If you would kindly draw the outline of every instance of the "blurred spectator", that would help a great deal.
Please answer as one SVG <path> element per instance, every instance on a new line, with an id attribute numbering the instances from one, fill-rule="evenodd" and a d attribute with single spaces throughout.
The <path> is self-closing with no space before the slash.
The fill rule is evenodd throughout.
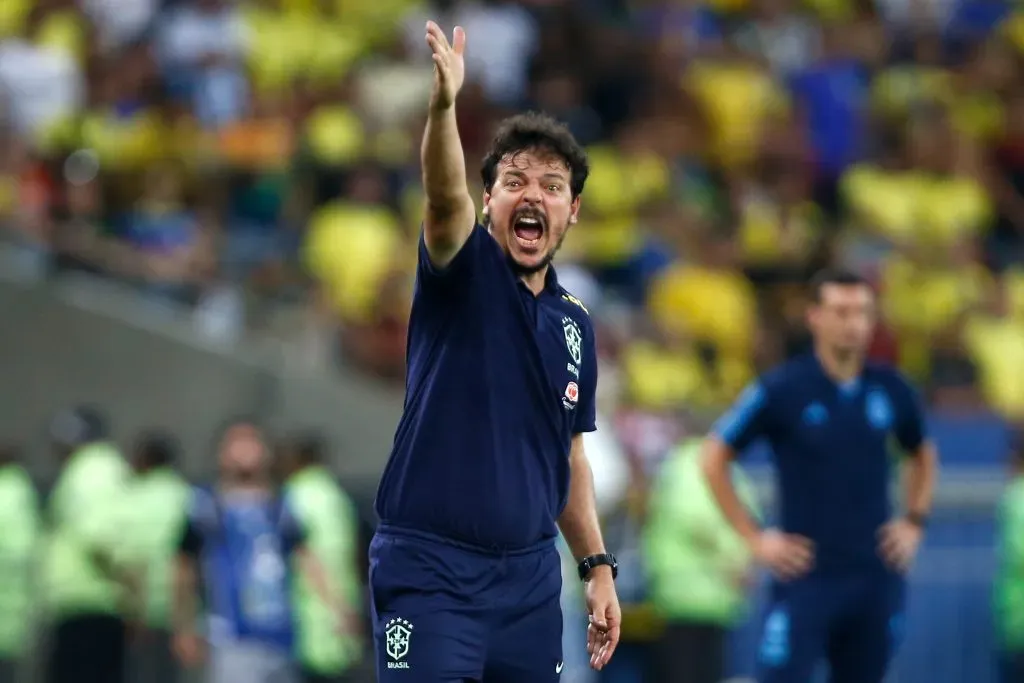
<path id="1" fill-rule="evenodd" d="M 130 680 L 157 683 L 174 683 L 178 680 L 179 668 L 171 647 L 173 629 L 171 620 L 172 576 L 173 564 L 191 493 L 189 485 L 177 471 L 180 448 L 175 438 L 166 433 L 152 431 L 140 435 L 131 454 L 134 477 L 129 488 L 127 506 L 132 512 L 122 533 L 125 562 L 144 574 L 144 603 L 141 632 L 133 635 L 131 658 Z"/>
<path id="2" fill-rule="evenodd" d="M 691 386 L 700 388 L 700 394 L 680 395 L 675 398 L 676 404 L 704 400 L 713 404 L 717 399 L 715 392 L 731 395 L 744 385 L 751 373 L 749 361 L 754 345 L 756 330 L 756 303 L 750 283 L 737 271 L 734 244 L 729 235 L 713 231 L 695 240 L 689 262 L 675 264 L 661 274 L 652 286 L 648 302 L 648 309 L 658 333 L 674 350 L 663 356 L 667 360 L 673 358 L 671 366 L 681 370 L 685 365 L 690 368 Z M 628 371 L 630 376 L 653 387 L 653 383 L 663 381 L 666 375 L 641 367 Z"/>
<path id="3" fill-rule="evenodd" d="M 725 675 L 727 633 L 743 618 L 754 579 L 752 562 L 745 541 L 729 526 L 707 488 L 700 463 L 701 439 L 691 439 L 684 442 L 673 451 L 663 465 L 649 504 L 644 547 L 652 604 L 665 623 L 650 680 L 696 683 L 720 683 Z M 761 517 L 752 486 L 738 466 L 733 467 L 740 497 L 756 519 Z"/>
<path id="4" fill-rule="evenodd" d="M 900 364 L 921 379 L 930 373 L 930 351 L 934 338 L 955 333 L 956 328 L 966 314 L 982 301 L 991 285 L 991 277 L 978 262 L 967 245 L 934 247 L 915 245 L 896 252 L 884 262 L 881 278 L 886 316 L 900 337 Z"/>
<path id="5" fill-rule="evenodd" d="M 826 26 L 821 53 L 817 60 L 792 76 L 792 90 L 796 104 L 805 118 L 808 136 L 817 162 L 818 172 L 816 198 L 824 210 L 834 216 L 839 211 L 836 182 L 847 166 L 861 157 L 866 147 L 868 90 L 872 66 L 858 41 L 863 30 L 859 25 L 848 26 L 844 24 Z"/>
<path id="6" fill-rule="evenodd" d="M 128 490 L 129 472 L 128 464 L 112 443 L 105 418 L 94 408 L 81 407 L 58 413 L 50 423 L 49 436 L 62 469 L 50 497 L 51 540 L 46 571 L 48 610 L 54 621 L 47 680 L 56 683 L 88 682 L 93 683 L 117 683 L 124 680 L 126 660 L 126 619 L 133 616 L 138 589 L 118 556 L 125 513 L 124 504 Z"/>
<path id="7" fill-rule="evenodd" d="M 1024 89 L 1018 89 L 1009 95 L 1006 110 L 1006 123 L 1004 136 L 997 144 L 992 155 L 989 179 L 992 194 L 997 206 L 998 216 L 994 230 L 990 252 L 996 267 L 1002 269 L 1012 264 L 1021 262 L 1024 257 Z"/>
<path id="8" fill-rule="evenodd" d="M 789 98 L 783 86 L 774 80 L 770 72 L 730 43 L 727 48 L 714 60 L 705 58 L 695 61 L 685 74 L 686 85 L 702 108 L 710 126 L 710 152 L 717 163 L 727 170 L 735 170 L 751 162 L 756 155 L 765 128 L 774 118 L 785 114 L 789 106 Z"/>
<path id="9" fill-rule="evenodd" d="M 427 56 L 422 50 L 425 22 L 429 17 L 445 26 L 461 25 L 477 44 L 487 48 L 466 51 L 466 80 L 480 83 L 487 98 L 501 105 L 512 107 L 524 102 L 528 92 L 528 67 L 538 45 L 538 28 L 536 20 L 527 7 L 507 0 L 467 0 L 453 3 L 440 3 L 413 12 L 408 21 L 407 38 L 410 54 Z"/>
<path id="10" fill-rule="evenodd" d="M 739 45 L 757 59 L 764 59 L 775 73 L 783 77 L 799 71 L 808 65 L 815 57 L 820 47 L 820 26 L 800 13 L 786 0 L 759 0 L 754 2 L 750 18 L 739 29 L 736 38 Z"/>
<path id="11" fill-rule="evenodd" d="M 293 680 L 296 674 L 292 653 L 294 634 L 291 583 L 292 562 L 334 617 L 349 613 L 338 608 L 322 564 L 307 548 L 307 533 L 295 517 L 289 503 L 278 495 L 273 481 L 273 465 L 263 432 L 254 422 L 244 418 L 229 421 L 217 443 L 219 474 L 214 488 L 196 488 L 179 544 L 175 573 L 176 632 L 174 647 L 183 664 L 192 667 L 202 663 L 208 648 L 210 680 L 215 682 Z M 197 635 L 199 579 L 208 593 L 206 643 Z M 229 563 L 214 558 L 236 557 Z"/>
<path id="12" fill-rule="evenodd" d="M 351 680 L 351 669 L 360 661 L 363 645 L 363 633 L 360 572 L 358 564 L 360 558 L 358 518 L 354 505 L 325 466 L 327 455 L 323 438 L 315 434 L 301 434 L 287 440 L 283 450 L 284 492 L 305 532 L 310 551 L 322 562 L 344 604 L 346 624 L 343 634 L 339 638 L 337 618 L 330 605 L 322 604 L 309 582 L 303 579 L 295 589 L 297 628 L 297 658 L 303 669 L 303 682 L 308 683 L 343 683 Z"/>
<path id="13" fill-rule="evenodd" d="M 42 0 L 26 6 L 30 8 L 9 30 L 13 29 L 0 43 L 0 93 L 3 103 L 10 111 L 15 129 L 30 137 L 40 134 L 46 127 L 75 112 L 82 104 L 85 96 L 83 74 L 78 59 L 83 48 L 84 32 L 88 28 L 75 13 L 73 4 L 64 0 Z"/>
<path id="14" fill-rule="evenodd" d="M 105 51 L 111 51 L 139 40 L 150 27 L 161 6 L 161 0 L 120 0 L 116 3 L 105 0 L 85 0 L 82 4 L 84 10 L 94 23 L 96 27 L 101 48 Z"/>
<path id="15" fill-rule="evenodd" d="M 991 286 L 986 294 L 983 304 L 973 311 L 966 324 L 962 341 L 964 347 L 977 363 L 981 390 L 988 403 L 1010 419 L 1018 421 L 1024 420 L 1024 388 L 1019 380 L 1024 370 L 1024 313 L 1021 309 L 1021 303 L 1024 299 L 1022 277 L 1018 275 Z"/>
<path id="16" fill-rule="evenodd" d="M 8 128 L 0 125 L 0 234 L 12 242 L 15 254 L 15 269 L 26 277 L 37 278 L 45 276 L 49 269 L 52 228 L 50 213 L 53 201 L 53 190 L 49 175 L 42 166 L 32 159 L 28 145 Z"/>
<path id="17" fill-rule="evenodd" d="M 0 443 L 0 519 L 4 532 L 0 537 L 0 683 L 15 683 L 26 660 L 33 621 L 31 597 L 35 583 L 40 535 L 39 501 L 33 483 L 18 461 L 17 451 L 12 445 Z"/>
<path id="18" fill-rule="evenodd" d="M 467 28 L 469 80 L 459 102 L 459 123 L 468 158 L 479 153 L 496 118 L 513 108 L 540 107 L 565 120 L 589 150 L 593 170 L 582 206 L 585 229 L 571 234 L 559 259 L 585 269 L 610 304 L 596 321 L 601 328 L 612 318 L 625 356 L 626 401 L 673 410 L 681 403 L 720 405 L 755 368 L 803 348 L 800 279 L 834 260 L 866 273 L 891 295 L 875 356 L 894 358 L 925 381 L 944 410 L 974 410 L 984 363 L 962 329 L 996 279 L 1012 285 L 1024 254 L 1019 152 L 1024 106 L 1024 19 L 1009 4 L 995 0 L 891 0 L 872 8 L 849 0 L 548 1 L 442 0 L 426 5 L 410 0 L 123 1 L 11 0 L 0 11 L 0 228 L 5 239 L 4 272 L 34 279 L 73 270 L 105 275 L 147 293 L 154 302 L 197 307 L 196 330 L 229 344 L 249 325 L 290 339 L 336 337 L 342 361 L 389 380 L 402 377 L 404 333 L 422 196 L 415 152 L 431 75 L 422 29 L 427 16 Z"/>
<path id="19" fill-rule="evenodd" d="M 225 0 L 193 0 L 175 7 L 161 27 L 159 38 L 161 64 L 172 95 L 190 102 L 199 120 L 203 125 L 214 128 L 233 121 L 242 116 L 246 108 L 249 88 L 244 68 L 244 59 L 247 41 L 243 20 L 236 6 Z"/>
<path id="20" fill-rule="evenodd" d="M 155 167 L 147 170 L 141 195 L 135 205 L 124 217 L 118 238 L 134 253 L 137 271 L 131 274 L 140 282 L 147 293 L 158 299 L 181 302 L 193 301 L 211 268 L 211 237 L 208 226 L 201 225 L 200 218 L 185 202 L 182 176 L 172 167 Z"/>

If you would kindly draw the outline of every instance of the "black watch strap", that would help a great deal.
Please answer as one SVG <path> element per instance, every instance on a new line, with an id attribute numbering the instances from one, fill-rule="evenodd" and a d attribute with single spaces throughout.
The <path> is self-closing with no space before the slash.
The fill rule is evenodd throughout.
<path id="1" fill-rule="evenodd" d="M 617 578 L 618 568 L 618 564 L 615 556 L 609 553 L 587 556 L 578 564 L 578 572 L 581 580 L 586 581 L 591 571 L 598 566 L 610 566 L 613 580 Z"/>

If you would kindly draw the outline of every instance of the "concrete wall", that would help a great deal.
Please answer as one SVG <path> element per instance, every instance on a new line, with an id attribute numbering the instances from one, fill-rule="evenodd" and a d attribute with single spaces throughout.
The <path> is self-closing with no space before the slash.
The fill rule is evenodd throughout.
<path id="1" fill-rule="evenodd" d="M 375 481 L 387 456 L 401 404 L 401 394 L 351 374 L 327 372 L 316 375 L 286 367 L 280 347 L 250 345 L 222 347 L 199 344 L 187 322 L 171 315 L 155 316 L 143 309 L 132 313 L 131 306 L 111 305 L 119 292 L 94 290 L 94 283 L 72 281 L 56 285 L 23 286 L 0 281 L 0 435 L 29 445 L 33 470 L 44 477 L 52 473 L 53 465 L 45 452 L 43 433 L 48 416 L 58 409 L 83 402 L 101 405 L 113 418 L 116 436 L 124 442 L 142 428 L 159 427 L 175 430 L 186 448 L 185 468 L 191 475 L 201 476 L 211 471 L 210 442 L 212 432 L 226 416 L 241 412 L 258 414 L 274 428 L 316 427 L 325 430 L 335 447 L 335 468 L 357 488 Z"/>

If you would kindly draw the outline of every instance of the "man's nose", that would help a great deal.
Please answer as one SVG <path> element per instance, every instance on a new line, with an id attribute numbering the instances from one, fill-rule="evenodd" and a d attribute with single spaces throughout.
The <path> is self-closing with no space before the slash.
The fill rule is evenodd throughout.
<path id="1" fill-rule="evenodd" d="M 533 185 L 529 185 L 523 195 L 524 200 L 531 204 L 537 204 L 541 202 L 543 198 L 543 196 L 539 186 Z"/>

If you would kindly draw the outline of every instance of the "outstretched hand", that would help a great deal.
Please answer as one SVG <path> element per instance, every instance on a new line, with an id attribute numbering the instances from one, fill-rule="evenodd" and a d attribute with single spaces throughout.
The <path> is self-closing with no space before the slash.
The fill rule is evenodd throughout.
<path id="1" fill-rule="evenodd" d="M 465 79 L 464 53 L 466 41 L 465 31 L 459 26 L 454 27 L 452 42 L 450 44 L 439 24 L 429 20 L 426 25 L 426 40 L 432 51 L 432 58 L 434 65 L 434 84 L 431 99 L 431 106 L 436 109 L 447 109 L 453 106 L 457 95 L 461 89 Z"/>
<path id="2" fill-rule="evenodd" d="M 611 573 L 607 571 L 607 567 L 601 567 L 596 570 L 595 575 L 587 580 L 585 590 L 586 603 L 589 615 L 589 622 L 587 634 L 587 648 L 592 669 L 600 670 L 608 663 L 614 653 L 620 637 L 621 611 Z"/>

